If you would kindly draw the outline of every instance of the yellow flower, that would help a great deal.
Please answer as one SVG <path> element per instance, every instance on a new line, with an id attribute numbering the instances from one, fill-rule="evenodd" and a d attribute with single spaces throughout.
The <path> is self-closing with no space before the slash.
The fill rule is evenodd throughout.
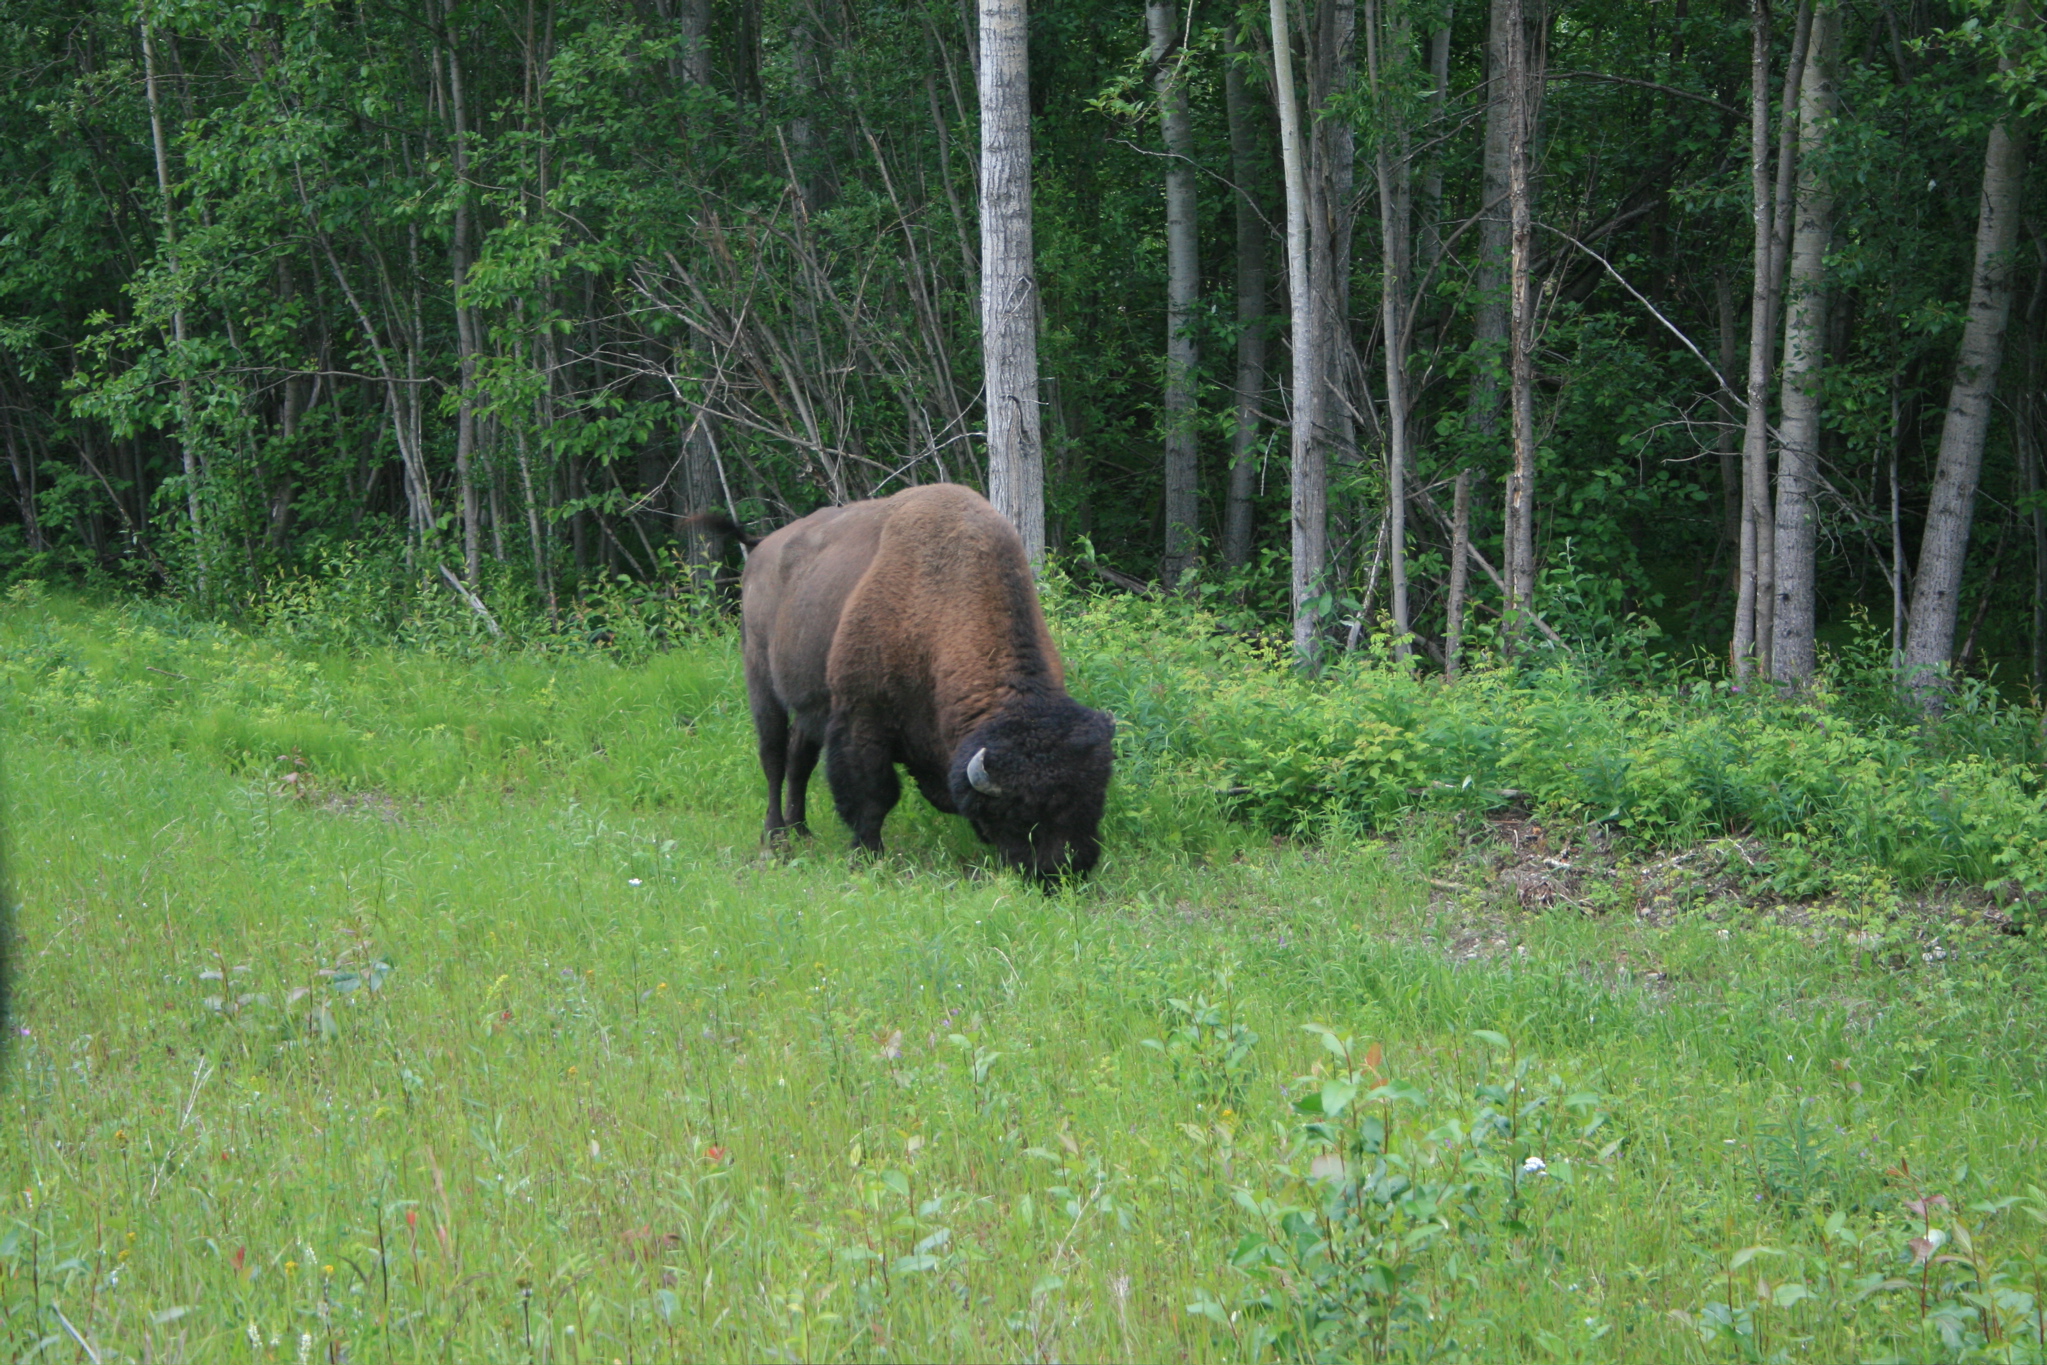
<path id="1" fill-rule="evenodd" d="M 284 1263 L 285 1274 L 289 1275 L 294 1274 L 297 1268 L 297 1261 L 288 1259 Z"/>

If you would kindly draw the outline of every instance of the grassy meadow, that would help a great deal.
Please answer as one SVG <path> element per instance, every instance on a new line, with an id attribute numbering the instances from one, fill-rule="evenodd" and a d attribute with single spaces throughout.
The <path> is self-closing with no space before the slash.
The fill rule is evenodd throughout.
<path id="1" fill-rule="evenodd" d="M 1646 914 L 1620 885 L 1598 900 L 1530 912 L 1488 886 L 1482 821 L 1452 810 L 1290 839 L 1225 815 L 1213 782 L 1144 755 L 1161 718 L 1131 715 L 1099 876 L 1048 896 L 990 868 L 964 825 L 905 798 L 881 863 L 851 864 L 835 820 L 786 860 L 759 854 L 761 798 L 733 639 L 718 633 L 643 655 L 318 647 L 137 606 L 95 607 L 19 593 L 0 613 L 8 868 L 18 909 L 17 1023 L 0 1098 L 0 1356 L 58 1361 L 1247 1360 L 2040 1360 L 2047 1293 L 2047 1085 L 2041 940 L 1953 919 L 1927 927 L 1755 913 L 1705 898 Z M 1836 898 L 1898 901 L 1875 874 L 1835 880 Z M 1079 694 L 1111 643 L 1072 648 Z"/>

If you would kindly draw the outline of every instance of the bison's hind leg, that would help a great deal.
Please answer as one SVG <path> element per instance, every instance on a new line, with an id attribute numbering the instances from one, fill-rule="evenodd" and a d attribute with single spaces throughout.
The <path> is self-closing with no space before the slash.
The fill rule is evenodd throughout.
<path id="1" fill-rule="evenodd" d="M 757 738 L 757 752 L 767 787 L 767 808 L 764 826 L 764 838 L 771 845 L 783 842 L 791 822 L 785 819 L 783 796 L 785 776 L 793 776 L 790 715 L 777 698 L 762 687 L 750 698 Z M 794 805 L 800 817 L 802 802 L 798 787 Z M 802 770 L 804 779 L 810 774 L 807 767 Z"/>
<path id="2" fill-rule="evenodd" d="M 826 738 L 827 776 L 838 814 L 853 833 L 856 848 L 875 854 L 882 853 L 881 827 L 900 797 L 901 787 L 888 740 L 851 715 L 836 713 L 831 719 Z"/>
<path id="3" fill-rule="evenodd" d="M 793 727 L 790 736 L 785 784 L 784 815 L 787 829 L 805 837 L 811 834 L 807 821 L 807 795 L 809 783 L 823 748 L 823 742 L 799 723 Z"/>

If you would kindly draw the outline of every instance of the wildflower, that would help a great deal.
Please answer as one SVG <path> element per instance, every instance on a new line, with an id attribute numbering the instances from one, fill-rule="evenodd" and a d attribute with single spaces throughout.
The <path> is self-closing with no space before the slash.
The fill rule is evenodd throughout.
<path id="1" fill-rule="evenodd" d="M 296 1260 L 287 1259 L 284 1263 L 284 1270 L 287 1275 L 295 1274 L 298 1264 Z"/>
<path id="2" fill-rule="evenodd" d="M 1542 1157 L 1532 1155 L 1527 1157 L 1522 1166 L 1523 1172 L 1532 1175 L 1540 1175 L 1546 1172 L 1548 1166 Z"/>
<path id="3" fill-rule="evenodd" d="M 642 879 L 636 877 L 629 879 L 629 885 L 635 887 L 642 886 Z"/>
<path id="4" fill-rule="evenodd" d="M 251 1319 L 247 1325 L 247 1333 L 253 1351 L 261 1351 L 263 1344 L 262 1335 L 256 1323 Z"/>
<path id="5" fill-rule="evenodd" d="M 416 1229 L 417 1221 L 417 1213 L 416 1209 L 407 1208 L 405 1217 L 408 1227 Z"/>
<path id="6" fill-rule="evenodd" d="M 708 1146 L 705 1150 L 705 1157 L 714 1163 L 726 1161 L 729 1151 L 724 1147 L 716 1144 Z"/>
<path id="7" fill-rule="evenodd" d="M 311 1358 L 312 1346 L 312 1338 L 310 1332 L 302 1332 L 299 1345 L 298 1356 L 299 1365 L 307 1365 Z"/>

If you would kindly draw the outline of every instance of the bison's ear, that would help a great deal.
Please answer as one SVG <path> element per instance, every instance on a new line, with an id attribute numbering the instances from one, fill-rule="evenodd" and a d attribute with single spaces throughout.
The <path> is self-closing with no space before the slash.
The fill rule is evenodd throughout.
<path id="1" fill-rule="evenodd" d="M 1112 741 L 1116 722 L 1112 713 L 1090 709 L 1085 711 L 1068 735 L 1067 744 L 1075 750 L 1088 750 L 1106 745 Z"/>

